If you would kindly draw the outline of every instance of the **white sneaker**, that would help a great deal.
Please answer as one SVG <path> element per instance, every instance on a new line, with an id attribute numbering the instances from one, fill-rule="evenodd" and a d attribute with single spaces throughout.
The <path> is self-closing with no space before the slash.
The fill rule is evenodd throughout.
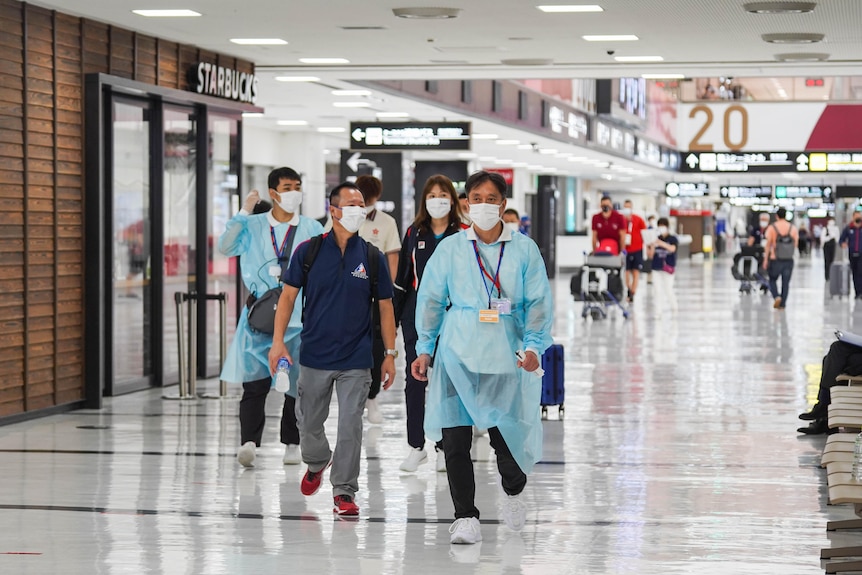
<path id="1" fill-rule="evenodd" d="M 367 399 L 366 403 L 367 413 L 367 421 L 371 424 L 379 424 L 383 423 L 383 417 L 379 407 L 378 401 L 375 397 L 374 399 Z"/>
<path id="2" fill-rule="evenodd" d="M 288 444 L 285 448 L 285 452 L 283 458 L 283 465 L 297 465 L 301 463 L 302 459 L 299 445 L 293 444 Z"/>
<path id="3" fill-rule="evenodd" d="M 445 455 L 442 450 L 438 450 L 436 458 L 436 470 L 439 472 L 445 473 L 447 470 L 446 466 Z"/>
<path id="4" fill-rule="evenodd" d="M 237 461 L 244 467 L 252 467 L 256 456 L 256 447 L 255 443 L 251 441 L 246 441 L 239 449 L 237 453 Z"/>
<path id="5" fill-rule="evenodd" d="M 422 448 L 411 448 L 410 451 L 406 457 L 402 462 L 399 469 L 406 472 L 415 472 L 418 468 L 418 466 L 425 464 L 428 460 L 427 452 Z"/>
<path id="6" fill-rule="evenodd" d="M 525 525 L 526 519 L 526 506 L 521 500 L 519 495 L 507 496 L 503 502 L 500 512 L 501 517 L 506 526 L 515 531 L 521 531 Z"/>
<path id="7" fill-rule="evenodd" d="M 480 529 L 480 525 L 478 519 L 474 517 L 459 518 L 449 527 L 450 537 L 450 543 L 455 544 L 474 544 L 482 541 L 482 537 Z"/>

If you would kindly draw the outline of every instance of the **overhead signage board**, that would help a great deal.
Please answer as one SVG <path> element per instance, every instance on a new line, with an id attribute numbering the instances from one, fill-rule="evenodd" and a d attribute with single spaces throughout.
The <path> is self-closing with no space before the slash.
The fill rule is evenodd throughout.
<path id="1" fill-rule="evenodd" d="M 720 193 L 721 198 L 728 200 L 731 205 L 738 206 L 751 206 L 757 204 L 767 203 L 771 202 L 773 194 L 773 186 L 720 186 Z"/>
<path id="2" fill-rule="evenodd" d="M 689 197 L 687 198 L 708 196 L 710 193 L 710 188 L 708 183 L 683 182 L 668 182 L 665 186 L 665 192 L 668 197 L 676 198 Z"/>
<path id="3" fill-rule="evenodd" d="M 190 89 L 200 94 L 210 95 L 237 101 L 255 104 L 258 96 L 259 79 L 253 74 L 239 71 L 207 62 L 199 62 L 188 69 L 187 73 Z"/>
<path id="4" fill-rule="evenodd" d="M 782 186 L 775 186 L 775 198 L 778 199 L 821 199 L 831 203 L 833 196 L 833 188 L 830 186 Z"/>
<path id="5" fill-rule="evenodd" d="M 684 152 L 681 171 L 692 173 L 775 173 L 787 172 L 796 173 L 862 172 L 862 152 L 749 152 L 743 153 L 721 152 Z"/>
<path id="6" fill-rule="evenodd" d="M 835 197 L 840 198 L 862 198 L 862 186 L 839 185 L 835 187 Z"/>
<path id="7" fill-rule="evenodd" d="M 547 105 L 547 114 L 546 123 L 554 134 L 563 136 L 575 143 L 583 144 L 587 142 L 589 127 L 589 117 L 585 114 L 556 105 Z"/>
<path id="8" fill-rule="evenodd" d="M 355 150 L 395 151 L 402 150 L 470 150 L 471 125 L 469 122 L 383 122 L 374 123 L 350 122 L 350 149 Z"/>

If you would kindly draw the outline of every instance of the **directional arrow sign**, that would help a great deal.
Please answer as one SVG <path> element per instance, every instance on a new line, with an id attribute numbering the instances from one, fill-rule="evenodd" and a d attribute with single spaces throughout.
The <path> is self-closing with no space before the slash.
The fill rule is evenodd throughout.
<path id="1" fill-rule="evenodd" d="M 691 169 L 694 169 L 698 164 L 698 159 L 696 155 L 692 153 L 687 156 L 685 161 Z"/>
<path id="2" fill-rule="evenodd" d="M 362 141 L 362 140 L 365 136 L 365 132 L 360 129 L 361 128 L 356 128 L 351 134 L 352 138 L 356 141 Z"/>
<path id="3" fill-rule="evenodd" d="M 354 172 L 358 172 L 359 162 L 361 155 L 358 151 L 350 156 L 345 162 L 348 167 Z"/>
<path id="4" fill-rule="evenodd" d="M 470 150 L 471 126 L 469 122 L 380 122 L 374 123 L 352 122 L 350 128 L 350 146 L 353 150 Z"/>

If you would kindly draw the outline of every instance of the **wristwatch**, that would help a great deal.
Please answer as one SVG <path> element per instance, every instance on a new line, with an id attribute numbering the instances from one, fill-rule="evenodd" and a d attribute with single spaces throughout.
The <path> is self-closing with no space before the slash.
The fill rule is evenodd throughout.
<path id="1" fill-rule="evenodd" d="M 385 355 L 389 356 L 393 356 L 393 358 L 397 358 L 399 354 L 397 350 L 395 349 L 386 349 L 385 351 Z"/>

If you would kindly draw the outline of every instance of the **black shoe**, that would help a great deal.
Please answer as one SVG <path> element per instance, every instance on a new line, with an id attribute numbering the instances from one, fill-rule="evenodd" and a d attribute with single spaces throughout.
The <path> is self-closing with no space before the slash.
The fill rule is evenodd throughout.
<path id="1" fill-rule="evenodd" d="M 812 422 L 809 426 L 805 427 L 801 427 L 796 430 L 799 432 L 808 435 L 818 435 L 827 433 L 829 431 L 827 421 L 823 419 L 819 419 Z"/>
<path id="2" fill-rule="evenodd" d="M 809 412 L 803 413 L 798 416 L 799 419 L 805 421 L 813 421 L 823 417 L 822 409 L 821 411 L 816 404 Z"/>

